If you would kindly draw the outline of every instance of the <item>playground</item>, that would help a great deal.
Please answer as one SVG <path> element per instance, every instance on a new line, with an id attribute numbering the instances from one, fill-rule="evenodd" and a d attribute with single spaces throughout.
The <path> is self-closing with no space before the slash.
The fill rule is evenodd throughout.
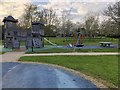
<path id="1" fill-rule="evenodd" d="M 106 52 L 104 51 L 109 52 L 116 52 L 118 51 L 118 47 L 117 42 L 118 44 L 118 39 L 113 39 L 113 40 L 110 38 L 103 38 L 105 39 L 96 38 L 88 39 L 90 38 L 85 38 L 83 42 L 84 46 L 80 47 L 76 47 L 72 46 L 73 41 L 74 43 L 74 39 L 73 37 L 69 37 L 68 36 L 67 41 L 65 37 L 61 38 L 57 37 L 59 38 L 55 37 L 57 38 L 51 37 L 47 38 L 53 43 L 57 45 L 53 45 L 46 41 L 45 42 L 45 48 L 41 49 L 43 48 L 39 49 L 35 49 L 35 52 L 63 52 L 61 51 L 66 52 L 98 52 L 96 51 L 101 52 Z M 112 42 L 112 45 L 109 47 L 104 47 L 100 46 L 99 42 L 103 42 L 101 41 L 105 42 L 107 41 Z M 28 51 L 29 53 L 31 49 L 29 49 Z M 47 50 L 48 49 L 50 50 Z"/>
<path id="2" fill-rule="evenodd" d="M 64 38 L 55 37 L 57 38 L 51 37 L 49 37 L 47 38 L 50 42 L 49 42 L 45 40 L 44 43 L 44 45 L 45 43 L 44 48 L 34 48 L 34 50 L 33 48 L 34 52 L 32 52 L 32 48 L 26 49 L 26 53 L 55 53 L 58 52 L 58 53 L 63 52 L 118 52 L 118 39 L 104 38 L 102 39 L 98 38 L 94 38 L 90 39 L 88 38 L 84 39 L 84 46 L 82 47 L 70 47 L 69 44 L 70 43 L 74 42 L 74 38 L 71 37 L 67 38 L 67 41 L 66 38 L 62 37 Z M 112 46 L 110 47 L 101 47 L 99 43 L 100 42 L 109 42 L 107 41 L 112 42 Z M 14 49 L 10 48 L 4 48 L 2 45 L 2 40 L 1 42 L 1 46 L 0 50 L 1 48 L 0 52 L 5 52 L 14 51 Z M 23 48 L 25 48 L 24 43 L 25 42 L 22 42 L 20 47 Z M 51 42 L 53 43 L 51 45 L 50 41 Z"/>
<path id="3" fill-rule="evenodd" d="M 107 52 L 118 52 L 118 39 L 106 38 L 99 38 L 101 37 L 93 38 L 86 38 L 81 42 L 85 45 L 79 47 L 73 46 L 74 41 L 75 41 L 74 37 L 55 37 L 57 38 L 51 37 L 47 37 L 45 38 L 44 39 L 44 47 L 40 48 L 38 47 L 30 48 L 26 49 L 24 42 L 21 42 L 20 48 L 14 49 L 12 48 L 4 48 L 1 40 L 0 44 L 1 42 L 1 54 L 3 54 L 6 52 L 12 52 L 17 51 L 19 52 L 21 47 L 22 48 L 23 48 L 25 53 L 28 54 L 32 54 L 32 56 L 28 55 L 29 56 L 24 56 L 24 55 L 18 60 L 21 62 L 32 62 L 43 63 L 54 64 L 66 67 L 66 68 L 70 68 L 77 71 L 84 73 L 84 74 L 89 75 L 97 79 L 97 81 L 101 82 L 105 85 L 110 88 L 116 88 L 117 86 L 118 75 L 117 70 L 118 68 L 117 54 L 114 55 L 114 54 L 110 56 L 108 53 L 108 55 L 100 56 L 100 54 L 97 55 L 97 56 L 93 54 L 92 56 L 86 55 L 85 58 L 82 54 L 81 56 L 77 55 L 70 55 L 68 56 L 67 54 L 63 56 L 61 55 L 51 56 L 34 56 L 37 52 L 38 54 L 47 53 L 81 53 L 83 52 L 85 56 L 85 52 L 91 53 L 92 52 L 102 52 L 100 53 Z M 111 46 L 107 46 L 105 47 L 100 45 L 100 42 L 112 42 L 112 44 Z M 109 63 L 108 66 L 107 65 L 106 67 L 107 63 Z M 104 67 L 105 67 L 105 69 L 101 69 Z M 114 63 L 114 67 L 112 67 L 113 65 Z M 80 40 L 80 39 L 81 38 L 77 39 Z M 6 60 L 8 61 L 7 58 Z M 93 65 L 94 63 L 94 67 Z M 113 72 L 114 70 L 114 74 Z M 11 59 L 12 61 L 12 58 Z M 82 59 L 79 59 L 80 58 Z M 97 68 L 94 68 L 95 67 Z M 110 67 L 112 68 L 109 68 Z M 110 73 L 112 74 L 109 74 Z"/>
<path id="4" fill-rule="evenodd" d="M 3 41 L 1 41 L 1 52 L 5 52 L 12 51 L 17 49 L 24 48 L 26 49 L 26 52 L 35 52 L 48 51 L 54 49 L 56 49 L 57 53 L 60 50 L 64 52 L 77 52 L 75 51 L 82 52 L 90 52 L 94 51 L 93 52 L 98 50 L 99 53 L 99 50 L 112 51 L 116 51 L 117 48 L 118 50 L 118 44 L 117 46 L 118 39 L 109 38 L 101 37 L 90 37 L 88 38 L 85 33 L 85 28 L 78 28 L 70 35 L 72 36 L 56 37 L 47 37 L 45 36 L 45 32 L 44 27 L 45 27 L 44 23 L 35 21 L 33 22 L 31 22 L 31 30 L 28 31 L 17 28 L 17 22 L 19 21 L 12 16 L 8 16 L 3 19 L 4 24 L 2 28 L 3 29 L 4 37 Z"/>
<path id="5" fill-rule="evenodd" d="M 102 88 L 119 88 L 119 79 L 118 67 L 119 61 L 118 63 L 119 51 L 120 47 L 118 42 L 120 41 L 119 38 L 120 36 L 118 32 L 120 24 L 119 12 L 115 12 L 117 8 L 112 7 L 112 4 L 106 8 L 104 16 L 99 10 L 95 10 L 98 12 L 91 12 L 92 9 L 88 8 L 86 9 L 87 5 L 82 3 L 84 7 L 82 8 L 81 4 L 73 3 L 67 4 L 70 6 L 65 5 L 66 9 L 63 5 L 59 12 L 59 8 L 50 8 L 42 7 L 39 3 L 35 2 L 37 3 L 32 3 L 24 6 L 24 13 L 18 17 L 11 12 L 11 14 L 7 14 L 2 16 L 1 28 L 2 34 L 0 42 L 0 56 L 2 59 L 0 62 L 2 69 L 1 75 L 2 79 L 0 83 L 3 82 L 2 85 L 3 88 L 79 88 L 93 88 L 97 89 Z M 97 2 L 94 9 L 98 8 L 99 4 Z M 11 9 L 16 7 L 11 5 Z M 117 6 L 119 6 L 120 3 L 116 3 Z M 91 4 L 92 7 L 95 4 Z M 75 7 L 79 5 L 81 7 Z M 85 12 L 87 14 L 81 14 Z M 88 3 L 89 8 L 90 3 Z M 114 15 L 111 17 L 112 13 Z M 57 6 L 58 2 L 55 6 Z M 111 9 L 111 11 L 108 10 Z M 109 19 L 106 18 L 109 17 Z"/>

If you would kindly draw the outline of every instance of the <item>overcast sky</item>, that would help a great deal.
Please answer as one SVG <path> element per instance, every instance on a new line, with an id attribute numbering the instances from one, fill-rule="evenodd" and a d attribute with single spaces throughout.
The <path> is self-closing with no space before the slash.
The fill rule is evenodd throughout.
<path id="1" fill-rule="evenodd" d="M 58 16 L 61 17 L 61 12 L 66 11 L 70 12 L 70 16 L 69 18 L 75 22 L 79 21 L 80 22 L 84 21 L 84 20 L 87 14 L 88 15 L 90 12 L 95 13 L 99 13 L 100 17 L 101 15 L 101 21 L 104 17 L 102 15 L 103 10 L 105 10 L 105 9 L 109 4 L 113 4 L 115 2 L 119 0 L 0 0 L 0 21 L 2 21 L 2 20 L 5 16 L 12 15 L 14 17 L 19 19 L 23 14 L 24 12 L 24 4 L 31 3 L 38 5 L 40 10 L 46 8 L 46 9 L 48 8 L 52 8 L 56 10 Z"/>

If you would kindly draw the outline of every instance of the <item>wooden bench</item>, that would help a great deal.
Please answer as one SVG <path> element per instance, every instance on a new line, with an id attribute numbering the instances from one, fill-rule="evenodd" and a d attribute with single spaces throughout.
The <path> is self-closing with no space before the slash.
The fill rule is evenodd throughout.
<path id="1" fill-rule="evenodd" d="M 100 45 L 104 47 L 108 47 L 106 46 L 110 47 L 112 43 L 113 42 L 100 42 Z"/>

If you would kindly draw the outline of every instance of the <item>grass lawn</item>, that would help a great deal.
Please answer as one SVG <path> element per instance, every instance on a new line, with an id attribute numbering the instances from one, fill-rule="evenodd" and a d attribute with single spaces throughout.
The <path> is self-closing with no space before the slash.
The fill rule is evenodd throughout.
<path id="1" fill-rule="evenodd" d="M 86 45 L 99 45 L 99 42 L 112 42 L 114 44 L 118 44 L 118 39 L 112 38 L 101 38 L 103 39 L 97 38 L 90 38 L 92 39 L 88 38 L 85 38 L 83 42 L 85 46 Z M 52 42 L 57 44 L 58 45 L 69 45 L 67 44 L 72 43 L 73 45 L 74 41 L 74 38 L 73 37 L 69 37 L 68 36 L 67 41 L 65 37 L 47 37 L 47 39 L 48 39 Z M 45 41 L 45 45 L 51 45 L 49 43 Z M 24 43 L 25 42 L 21 41 L 21 45 L 24 45 Z M 0 45 L 2 45 L 2 40 L 0 40 Z"/>
<path id="2" fill-rule="evenodd" d="M 0 40 L 0 45 L 2 45 L 2 40 Z"/>
<path id="3" fill-rule="evenodd" d="M 55 49 L 42 50 L 35 51 L 34 49 L 34 52 L 26 52 L 27 54 L 38 53 L 63 53 L 76 52 L 118 52 L 118 49 L 114 48 L 110 48 L 98 49 L 74 49 L 76 50 L 72 49 L 66 49 L 54 48 Z"/>
<path id="4" fill-rule="evenodd" d="M 92 39 L 88 38 L 85 38 L 83 42 L 85 46 L 86 45 L 99 45 L 99 42 L 112 42 L 114 44 L 118 44 L 118 39 L 110 38 L 101 38 L 103 39 L 97 38 L 90 38 Z M 69 45 L 67 44 L 72 43 L 73 45 L 74 41 L 74 38 L 72 37 L 67 38 L 67 40 L 65 37 L 59 38 L 61 37 L 49 37 L 46 39 L 48 39 L 52 42 L 57 44 L 58 45 Z M 49 45 L 49 43 L 45 41 L 45 44 L 48 45 Z"/>
<path id="5" fill-rule="evenodd" d="M 0 52 L 0 54 L 3 54 L 3 52 Z"/>
<path id="6" fill-rule="evenodd" d="M 0 52 L 0 54 L 4 54 L 6 52 Z"/>
<path id="7" fill-rule="evenodd" d="M 114 87 L 109 84 L 110 83 L 111 83 L 116 86 L 118 86 L 118 56 L 112 55 L 114 56 L 25 56 L 20 58 L 20 61 L 36 62 L 40 62 L 44 63 L 55 64 L 63 66 L 69 68 L 85 73 L 86 75 L 90 75 L 98 79 L 102 79 L 106 81 L 107 81 L 107 86 L 112 87 Z"/>

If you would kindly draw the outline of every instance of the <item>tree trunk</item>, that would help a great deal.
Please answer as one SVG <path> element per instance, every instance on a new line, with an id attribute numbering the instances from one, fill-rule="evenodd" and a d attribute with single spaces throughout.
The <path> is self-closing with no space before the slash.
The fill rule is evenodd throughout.
<path id="1" fill-rule="evenodd" d="M 118 2 L 118 18 L 119 16 L 118 20 L 119 18 L 118 23 L 118 28 L 119 38 L 120 36 L 120 2 Z M 120 37 L 119 39 L 119 44 L 118 42 L 119 52 L 120 50 Z"/>
<path id="2" fill-rule="evenodd" d="M 119 40 L 118 44 L 119 50 L 120 52 L 120 22 L 118 22 L 118 30 L 119 36 Z"/>

